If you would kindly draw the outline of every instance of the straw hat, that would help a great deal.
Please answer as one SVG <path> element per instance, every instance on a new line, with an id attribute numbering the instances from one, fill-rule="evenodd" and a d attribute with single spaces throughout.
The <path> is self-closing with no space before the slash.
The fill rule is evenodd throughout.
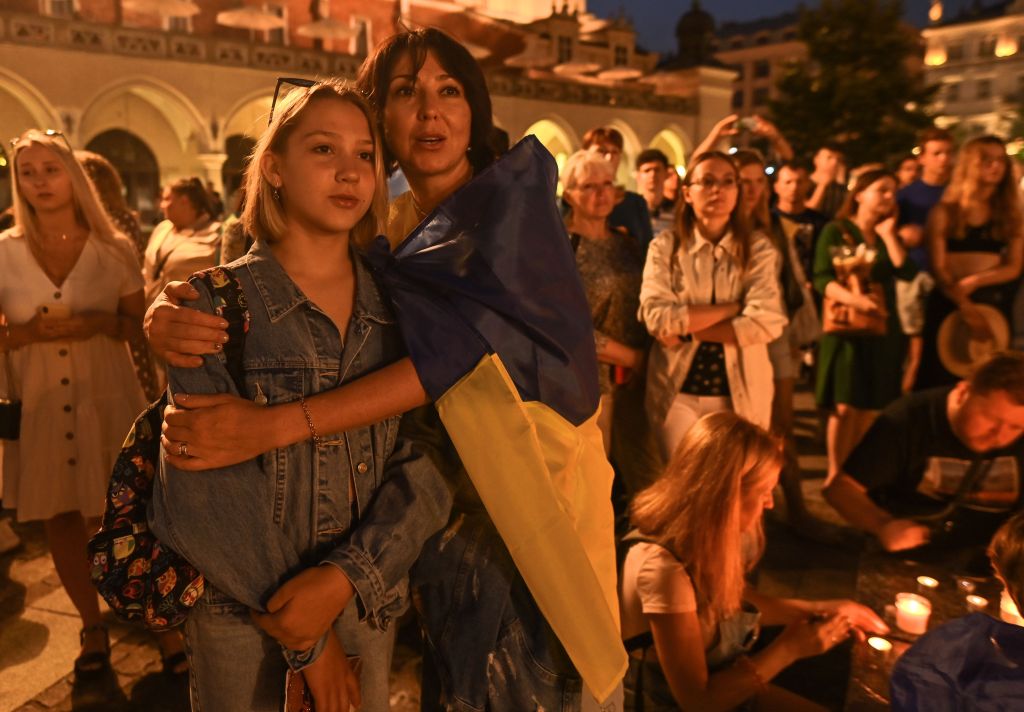
<path id="1" fill-rule="evenodd" d="M 937 342 L 938 355 L 943 366 L 951 373 L 962 378 L 969 376 L 975 366 L 984 361 L 994 353 L 1008 348 L 1010 339 L 1010 330 L 1006 319 L 1002 313 L 994 307 L 984 304 L 974 305 L 984 317 L 993 336 L 992 340 L 981 340 L 974 337 L 958 310 L 947 317 L 940 326 Z"/>

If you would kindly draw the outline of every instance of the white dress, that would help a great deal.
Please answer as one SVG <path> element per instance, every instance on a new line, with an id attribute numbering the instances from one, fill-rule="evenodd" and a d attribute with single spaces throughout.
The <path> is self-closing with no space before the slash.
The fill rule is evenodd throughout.
<path id="1" fill-rule="evenodd" d="M 63 512 L 80 511 L 86 518 L 102 515 L 111 468 L 130 426 L 146 404 L 135 374 L 126 342 L 99 335 L 83 341 L 34 343 L 10 353 L 16 391 L 23 401 L 20 441 L 6 441 L 3 450 L 3 506 L 17 509 L 18 521 L 46 519 Z M 42 304 L 66 304 L 74 314 L 87 311 L 117 312 L 119 299 L 144 288 L 139 266 L 125 262 L 113 249 L 90 236 L 75 266 L 61 286 L 56 288 L 32 255 L 26 241 L 7 232 L 0 235 L 0 307 L 11 325 L 29 322 Z"/>

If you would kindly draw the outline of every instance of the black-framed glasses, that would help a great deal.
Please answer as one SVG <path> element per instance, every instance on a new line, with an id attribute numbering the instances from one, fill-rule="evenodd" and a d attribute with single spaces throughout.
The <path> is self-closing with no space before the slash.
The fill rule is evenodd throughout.
<path id="1" fill-rule="evenodd" d="M 286 84 L 307 89 L 315 85 L 316 81 L 303 78 L 289 77 L 279 77 L 276 84 L 272 102 L 268 119 L 268 126 L 272 123 L 273 115 L 279 96 L 282 85 Z"/>
<path id="2" fill-rule="evenodd" d="M 63 142 L 69 151 L 73 153 L 73 150 L 70 143 L 65 134 L 61 131 L 53 129 L 47 129 L 40 132 L 49 138 L 59 137 Z M 10 145 L 12 148 L 16 147 L 18 143 L 22 140 L 22 136 L 11 138 Z"/>

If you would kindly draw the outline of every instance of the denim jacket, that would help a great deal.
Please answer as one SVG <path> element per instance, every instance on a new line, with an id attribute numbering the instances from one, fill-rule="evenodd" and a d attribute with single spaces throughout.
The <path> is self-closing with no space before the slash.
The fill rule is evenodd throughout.
<path id="1" fill-rule="evenodd" d="M 453 497 L 424 439 L 410 437 L 405 420 L 395 417 L 373 425 L 338 433 L 323 433 L 319 448 L 309 440 L 269 452 L 256 459 L 231 467 L 194 473 L 175 470 L 162 459 L 150 512 L 150 523 L 157 536 L 195 565 L 218 591 L 258 611 L 279 586 L 307 567 L 329 563 L 341 569 L 353 584 L 362 621 L 382 632 L 407 605 L 408 572 L 426 539 L 446 523 Z M 247 255 L 230 264 L 246 294 L 250 319 L 243 357 L 247 397 L 272 406 L 323 392 L 360 377 L 404 356 L 401 334 L 368 269 L 359 257 L 353 257 L 356 286 L 353 310 L 343 342 L 334 323 L 299 290 L 264 244 L 257 243 Z M 237 393 L 222 354 L 205 357 L 201 368 L 169 368 L 170 393 Z M 300 668 L 318 657 L 324 640 L 303 655 L 285 653 L 293 667 Z M 211 296 L 201 283 L 194 283 L 201 296 L 192 306 L 213 314 Z M 350 504 L 350 477 L 355 486 Z"/>

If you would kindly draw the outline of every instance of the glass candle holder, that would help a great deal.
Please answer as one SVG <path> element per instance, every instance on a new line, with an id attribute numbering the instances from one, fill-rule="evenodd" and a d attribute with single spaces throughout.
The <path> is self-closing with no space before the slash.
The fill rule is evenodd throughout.
<path id="1" fill-rule="evenodd" d="M 966 604 L 968 612 L 975 612 L 984 611 L 989 606 L 989 600 L 981 596 L 972 594 L 966 597 Z"/>
<path id="2" fill-rule="evenodd" d="M 916 580 L 918 585 L 918 593 L 925 595 L 933 594 L 939 585 L 939 581 L 932 577 L 928 576 L 918 576 Z"/>
<path id="3" fill-rule="evenodd" d="M 911 593 L 898 593 L 896 597 L 896 621 L 897 627 L 906 632 L 918 635 L 926 632 L 932 608 L 930 602 L 925 598 L 919 595 Z"/>

